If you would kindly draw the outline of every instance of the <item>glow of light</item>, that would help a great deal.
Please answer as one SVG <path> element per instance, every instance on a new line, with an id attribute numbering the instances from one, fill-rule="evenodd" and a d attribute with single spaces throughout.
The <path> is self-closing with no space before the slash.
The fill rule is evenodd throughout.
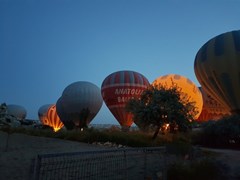
<path id="1" fill-rule="evenodd" d="M 51 106 L 48 110 L 46 119 L 47 118 L 48 120 L 48 126 L 52 127 L 54 131 L 55 132 L 56 132 L 61 129 L 64 125 L 61 121 L 58 115 L 57 114 L 56 109 L 56 105 Z"/>
<path id="2" fill-rule="evenodd" d="M 168 130 L 169 126 L 168 122 L 166 125 L 165 123 L 165 130 Z"/>
<path id="3" fill-rule="evenodd" d="M 56 132 L 60 130 L 62 128 L 57 127 L 53 127 L 54 132 Z"/>

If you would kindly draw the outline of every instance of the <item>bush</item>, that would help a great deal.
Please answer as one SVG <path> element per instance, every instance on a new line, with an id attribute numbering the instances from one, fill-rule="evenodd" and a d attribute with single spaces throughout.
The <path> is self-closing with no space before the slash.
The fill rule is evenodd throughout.
<path id="1" fill-rule="evenodd" d="M 228 168 L 224 165 L 219 162 L 215 161 L 217 160 L 209 159 L 205 158 L 198 161 L 193 161 L 189 163 L 179 162 L 177 162 L 171 165 L 170 166 L 167 171 L 167 179 L 170 180 L 184 180 L 189 179 L 200 180 L 204 179 L 205 180 L 212 180 L 212 179 L 216 180 L 220 180 L 227 179 Z"/>
<path id="2" fill-rule="evenodd" d="M 203 128 L 201 132 L 197 134 L 198 135 L 194 137 L 194 143 L 196 144 L 200 144 L 204 146 L 214 147 L 229 148 L 240 148 L 240 117 L 239 115 L 235 115 L 233 116 L 229 116 L 217 121 L 210 121 L 204 124 L 203 123 Z"/>
<path id="3" fill-rule="evenodd" d="M 80 129 L 69 130 L 67 131 L 62 129 L 57 132 L 53 132 L 53 130 L 51 129 L 40 129 L 12 128 L 2 128 L 1 130 L 9 133 L 21 133 L 30 135 L 35 136 L 49 137 L 56 138 L 87 143 L 100 142 L 102 143 L 107 142 L 111 142 L 115 144 L 119 144 L 131 147 L 143 147 L 158 146 L 163 145 L 164 138 L 159 138 L 153 141 L 152 142 L 151 135 L 143 133 L 139 131 L 128 132 L 124 132 L 117 130 L 109 129 L 101 131 L 93 128 L 86 129 L 83 131 L 78 130 Z"/>

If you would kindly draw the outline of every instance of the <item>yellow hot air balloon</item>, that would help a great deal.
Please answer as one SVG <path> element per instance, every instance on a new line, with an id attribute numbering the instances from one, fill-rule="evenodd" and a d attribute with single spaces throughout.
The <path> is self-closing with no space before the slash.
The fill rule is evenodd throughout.
<path id="1" fill-rule="evenodd" d="M 202 95 L 200 91 L 196 85 L 189 79 L 181 75 L 173 74 L 169 74 L 167 75 L 161 76 L 154 80 L 152 84 L 155 85 L 161 85 L 167 87 L 165 88 L 169 88 L 175 85 L 181 90 L 181 98 L 183 98 L 187 97 L 190 102 L 195 102 L 195 106 L 198 112 L 195 116 L 194 118 L 197 119 L 199 116 L 202 110 L 203 102 Z"/>
<path id="2" fill-rule="evenodd" d="M 226 110 L 234 114 L 240 114 L 240 52 L 240 30 L 223 33 L 211 39 L 206 43 L 202 46 L 196 55 L 194 64 L 194 68 L 196 76 L 199 82 L 206 92 L 223 105 Z"/>

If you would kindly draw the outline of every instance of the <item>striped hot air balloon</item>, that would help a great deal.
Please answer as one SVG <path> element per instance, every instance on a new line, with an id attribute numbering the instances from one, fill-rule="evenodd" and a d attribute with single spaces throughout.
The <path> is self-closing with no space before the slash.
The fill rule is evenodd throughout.
<path id="1" fill-rule="evenodd" d="M 57 113 L 56 109 L 56 105 L 52 105 L 51 108 L 50 106 L 47 112 L 47 116 L 46 116 L 48 121 L 46 125 L 47 125 L 53 128 L 54 131 L 56 132 L 61 129 L 64 125 L 60 119 Z"/>
<path id="2" fill-rule="evenodd" d="M 132 114 L 128 112 L 126 112 L 125 107 L 129 99 L 134 98 L 140 98 L 141 95 L 144 90 L 146 90 L 149 85 L 149 83 L 146 77 L 145 77 L 141 74 L 137 72 L 131 71 L 117 71 L 107 76 L 102 83 L 101 90 L 102 96 L 104 101 L 106 105 L 117 120 L 122 127 L 125 128 L 129 128 L 132 124 L 133 123 Z"/>
<path id="3" fill-rule="evenodd" d="M 47 113 L 49 108 L 55 104 L 44 104 L 46 105 L 42 105 L 39 109 L 38 111 L 38 115 L 40 122 L 44 125 L 48 125 Z"/>
<path id="4" fill-rule="evenodd" d="M 234 114 L 240 114 L 240 51 L 240 30 L 236 30 L 238 31 L 233 31 L 224 33 L 217 36 L 211 39 L 200 48 L 196 55 L 194 64 L 194 68 L 195 74 L 199 82 L 206 92 L 219 102 L 219 103 L 223 105 L 226 110 Z"/>

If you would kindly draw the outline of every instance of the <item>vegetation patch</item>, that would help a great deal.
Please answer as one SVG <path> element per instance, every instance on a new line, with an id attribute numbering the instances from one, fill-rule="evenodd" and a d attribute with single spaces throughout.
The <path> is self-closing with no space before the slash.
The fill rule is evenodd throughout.
<path id="1" fill-rule="evenodd" d="M 208 147 L 223 148 L 240 149 L 240 116 L 238 115 L 234 115 L 232 116 L 228 116 L 223 118 L 223 119 L 216 121 L 209 121 L 203 124 L 202 125 L 202 130 L 197 133 L 193 134 L 192 139 L 193 144 L 197 144 Z"/>
<path id="2" fill-rule="evenodd" d="M 186 162 L 187 161 L 178 161 L 170 165 L 167 171 L 167 179 L 170 180 L 184 180 L 188 179 L 201 180 L 210 180 L 215 179 L 213 180 L 227 179 L 228 170 L 229 170 L 227 166 L 213 159 L 208 158 L 204 158 L 199 160 Z"/>

